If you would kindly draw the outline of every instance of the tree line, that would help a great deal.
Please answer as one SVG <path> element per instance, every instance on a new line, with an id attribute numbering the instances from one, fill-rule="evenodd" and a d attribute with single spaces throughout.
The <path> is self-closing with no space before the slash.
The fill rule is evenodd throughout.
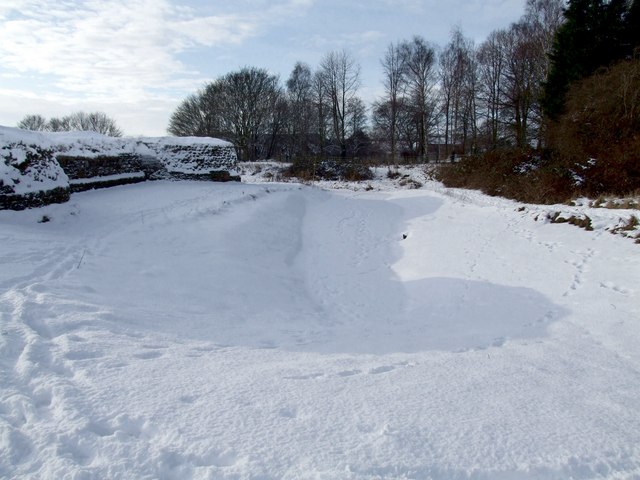
<path id="1" fill-rule="evenodd" d="M 494 82 L 484 82 L 484 95 L 488 100 L 484 125 L 491 134 L 489 146 L 452 168 L 439 172 L 439 178 L 448 186 L 479 188 L 486 192 L 532 202 L 563 202 L 575 196 L 627 195 L 640 190 L 640 43 L 640 0 L 569 0 L 557 23 L 556 8 L 537 8 L 535 4 L 550 5 L 554 2 L 529 2 L 524 21 L 513 25 L 508 31 L 492 34 L 487 42 L 504 35 L 524 33 L 525 41 L 512 43 L 509 39 L 505 45 L 515 45 L 515 55 L 497 56 L 493 62 L 480 62 L 481 78 L 491 78 Z M 546 53 L 544 62 L 519 61 L 529 57 L 529 52 L 542 48 Z M 478 52 L 493 59 L 495 50 L 484 43 Z M 500 133 L 501 126 L 510 129 L 510 137 Z M 492 102 L 495 95 L 502 95 L 502 101 Z M 503 75 L 495 74 L 501 68 Z"/>
<path id="2" fill-rule="evenodd" d="M 65 132 L 66 131 L 91 131 L 114 137 L 121 137 L 123 133 L 114 120 L 102 112 L 88 112 L 79 111 L 63 117 L 54 117 L 48 120 L 40 114 L 28 114 L 17 124 L 18 128 L 34 131 Z"/>
<path id="3" fill-rule="evenodd" d="M 223 138 L 233 142 L 242 160 L 278 157 L 290 158 L 301 155 L 329 154 L 339 156 L 353 155 L 357 153 L 366 134 L 366 105 L 356 94 L 360 85 L 360 67 L 350 54 L 344 51 L 327 53 L 315 73 L 306 63 L 297 62 L 284 88 L 277 77 L 260 68 L 248 67 L 228 74 L 206 85 L 202 89 L 186 98 L 170 117 L 168 133 L 179 136 L 210 136 Z"/>
<path id="4" fill-rule="evenodd" d="M 476 186 L 487 191 L 533 201 L 557 200 L 580 191 L 590 194 L 631 191 L 640 186 L 640 0 L 527 0 L 523 17 L 507 27 L 493 31 L 478 45 L 454 28 L 447 44 L 440 47 L 418 35 L 388 45 L 380 60 L 384 94 L 367 106 L 359 95 L 360 67 L 352 55 L 345 51 L 328 52 L 315 68 L 298 61 L 285 83 L 262 69 L 247 67 L 208 84 L 182 102 L 171 117 L 168 130 L 173 135 L 207 135 L 225 138 L 237 146 L 240 160 L 267 158 L 295 159 L 310 156 L 360 157 L 375 156 L 396 163 L 407 157 L 423 161 L 455 158 L 461 155 L 469 160 L 441 175 L 448 185 Z"/>
<path id="5" fill-rule="evenodd" d="M 376 157 L 396 163 L 406 158 L 422 161 L 449 159 L 461 155 L 471 159 L 441 178 L 450 185 L 478 187 L 499 194 L 512 191 L 515 197 L 534 185 L 538 192 L 524 197 L 535 201 L 555 198 L 549 192 L 565 192 L 577 185 L 589 193 L 640 189 L 640 41 L 640 0 L 527 0 L 524 15 L 515 23 L 492 32 L 478 45 L 454 28 L 446 45 L 439 47 L 418 35 L 388 45 L 380 60 L 383 94 L 368 106 L 358 94 L 361 85 L 360 64 L 347 50 L 328 52 L 314 68 L 299 60 L 284 83 L 264 69 L 249 67 L 222 76 L 184 99 L 169 118 L 168 133 L 179 136 L 212 136 L 228 140 L 235 144 L 240 161 L 273 158 L 288 160 L 312 157 Z M 104 114 L 79 112 L 65 117 L 47 120 L 39 115 L 28 115 L 18 126 L 34 130 L 91 130 L 115 136 L 123 135 L 115 123 Z M 516 180 L 508 189 L 504 179 Z"/>
<path id="6" fill-rule="evenodd" d="M 396 160 L 401 156 L 417 157 L 423 160 L 498 148 L 503 145 L 523 146 L 542 142 L 542 86 L 550 68 L 550 57 L 556 32 L 563 21 L 563 0 L 528 0 L 524 16 L 508 28 L 492 32 L 484 42 L 477 46 L 458 29 L 453 30 L 449 43 L 441 48 L 419 36 L 390 44 L 381 59 L 385 95 L 368 106 L 359 96 L 360 68 L 355 58 L 346 51 L 328 52 L 314 70 L 305 62 L 297 62 L 283 86 L 276 76 L 263 69 L 247 67 L 219 78 L 185 99 L 171 116 L 168 131 L 174 135 L 205 135 L 225 138 L 236 145 L 241 158 L 249 160 L 273 157 L 294 158 L 301 155 L 331 155 L 336 156 L 387 155 Z"/>

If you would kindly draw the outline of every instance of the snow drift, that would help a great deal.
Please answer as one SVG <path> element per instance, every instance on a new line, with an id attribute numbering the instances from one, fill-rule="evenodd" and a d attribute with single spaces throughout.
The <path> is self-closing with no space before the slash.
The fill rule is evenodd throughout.
<path id="1" fill-rule="evenodd" d="M 432 182 L 420 190 L 324 191 L 292 184 L 216 184 L 160 181 L 76 194 L 70 202 L 24 212 L 0 211 L 0 478 L 255 479 L 427 479 L 440 480 L 636 478 L 640 473 L 640 301 L 640 256 L 637 244 L 597 228 L 589 232 L 569 225 L 538 221 L 515 203 L 467 192 L 445 190 Z M 37 223 L 44 214 L 52 221 Z"/>

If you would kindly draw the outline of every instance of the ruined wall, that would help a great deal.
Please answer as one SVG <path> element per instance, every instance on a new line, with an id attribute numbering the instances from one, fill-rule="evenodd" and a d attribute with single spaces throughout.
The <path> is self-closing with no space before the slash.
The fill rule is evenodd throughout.
<path id="1" fill-rule="evenodd" d="M 163 163 L 169 174 L 193 175 L 197 176 L 206 175 L 213 171 L 222 171 L 235 172 L 237 165 L 237 158 L 235 149 L 231 143 L 216 139 L 195 137 L 159 137 L 157 138 L 143 138 L 139 141 L 147 148 L 153 156 Z"/>
<path id="2" fill-rule="evenodd" d="M 12 137 L 4 138 L 0 136 L 0 209 L 12 209 L 17 210 L 44 205 L 51 203 L 61 203 L 69 200 L 69 179 L 57 161 L 53 150 L 29 141 L 16 141 Z"/>
<path id="3" fill-rule="evenodd" d="M 237 158 L 232 143 L 212 138 L 190 137 L 162 137 L 114 138 L 91 132 L 75 132 L 53 133 L 32 132 L 0 126 L 0 208 L 20 209 L 67 201 L 71 192 L 102 188 L 160 178 L 190 179 L 223 181 L 237 180 L 236 174 Z"/>

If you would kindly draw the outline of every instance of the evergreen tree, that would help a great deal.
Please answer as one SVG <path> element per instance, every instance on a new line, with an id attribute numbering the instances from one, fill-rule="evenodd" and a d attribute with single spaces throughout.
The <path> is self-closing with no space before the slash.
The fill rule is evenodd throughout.
<path id="1" fill-rule="evenodd" d="M 570 0 L 564 15 L 566 21 L 557 32 L 551 58 L 551 70 L 544 86 L 543 107 L 548 116 L 555 119 L 563 112 L 566 94 L 570 84 L 593 74 L 599 67 L 606 66 L 628 56 L 627 27 L 629 16 L 628 0 Z"/>
<path id="2" fill-rule="evenodd" d="M 640 0 L 633 0 L 630 5 L 626 18 L 627 35 L 629 47 L 629 55 L 632 56 L 640 57 Z"/>

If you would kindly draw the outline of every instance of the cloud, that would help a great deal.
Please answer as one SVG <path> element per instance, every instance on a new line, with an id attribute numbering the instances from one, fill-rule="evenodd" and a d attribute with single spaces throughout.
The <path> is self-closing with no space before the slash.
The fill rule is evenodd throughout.
<path id="1" fill-rule="evenodd" d="M 424 0 L 383 0 L 383 3 L 389 7 L 404 10 L 411 13 L 416 14 L 422 14 L 426 11 L 427 7 Z"/>
<path id="2" fill-rule="evenodd" d="M 255 34 L 256 26 L 252 21 L 232 14 L 200 16 L 192 9 L 173 5 L 165 0 L 95 0 L 91 1 L 21 0 L 20 9 L 3 7 L 3 27 L 0 31 L 0 66 L 5 72 L 34 73 L 57 78 L 56 87 L 79 94 L 94 95 L 108 95 L 121 100 L 131 99 L 149 88 L 171 88 L 175 78 L 190 78 L 195 85 L 201 83 L 197 72 L 191 70 L 177 58 L 180 53 L 199 46 L 213 47 L 240 43 Z"/>
<path id="3" fill-rule="evenodd" d="M 146 96 L 134 101 L 130 101 L 126 103 L 115 103 L 110 97 L 98 98 L 85 98 L 82 102 L 78 102 L 77 98 L 70 94 L 42 93 L 21 89 L 10 89 L 0 88 L 0 125 L 9 126 L 16 126 L 17 122 L 27 114 L 39 113 L 46 118 L 59 117 L 81 110 L 88 111 L 101 111 L 107 113 L 124 131 L 128 135 L 140 135 L 159 136 L 166 135 L 166 127 L 171 113 L 179 103 L 174 99 L 159 95 L 154 97 Z"/>
<path id="4" fill-rule="evenodd" d="M 293 18 L 303 17 L 316 0 L 241 0 L 225 3 L 197 3 L 190 0 L 12 0 L 8 2 L 0 0 L 0 78 L 3 84 L 0 89 L 1 123 L 14 124 L 27 113 L 38 112 L 51 116 L 67 114 L 72 110 L 95 108 L 113 113 L 128 133 L 140 131 L 139 119 L 150 125 L 148 133 L 158 134 L 159 124 L 166 125 L 169 109 L 173 109 L 180 98 L 200 87 L 209 78 L 217 63 L 211 59 L 225 57 L 234 58 L 242 45 Z"/>

